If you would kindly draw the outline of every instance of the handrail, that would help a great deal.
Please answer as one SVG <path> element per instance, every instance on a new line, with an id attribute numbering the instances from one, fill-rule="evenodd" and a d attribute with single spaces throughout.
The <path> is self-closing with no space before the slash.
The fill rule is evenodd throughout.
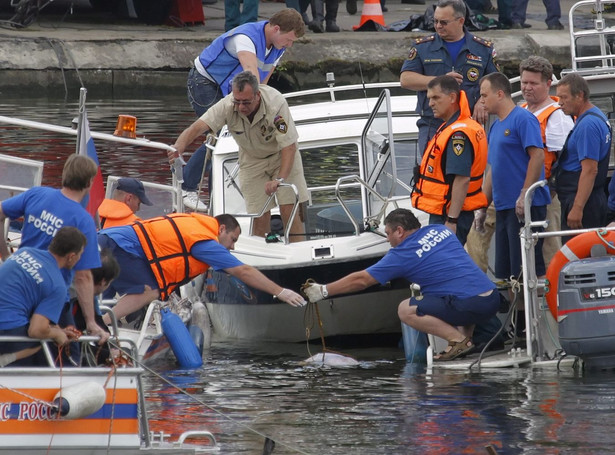
<path id="1" fill-rule="evenodd" d="M 329 94 L 337 92 L 353 91 L 367 89 L 394 88 L 401 87 L 400 82 L 396 81 L 397 82 L 385 82 L 362 84 L 356 84 L 340 86 L 332 86 L 287 93 L 283 95 L 286 98 L 294 98 L 304 96 L 309 96 L 321 94 Z"/>
<path id="2" fill-rule="evenodd" d="M 289 243 L 289 239 L 290 229 L 293 223 L 297 213 L 299 204 L 299 196 L 297 187 L 293 184 L 289 183 L 280 183 L 278 187 L 286 187 L 292 189 L 295 195 L 295 203 L 294 203 L 290 218 L 286 224 L 284 232 L 284 243 L 287 244 Z M 264 215 L 268 210 L 269 205 L 275 197 L 277 193 L 272 193 L 269 197 L 265 203 L 261 211 L 255 214 L 234 214 L 235 217 L 243 217 L 258 218 Z"/>
<path id="3" fill-rule="evenodd" d="M 106 133 L 100 133 L 91 131 L 92 138 L 105 140 L 109 141 L 158 149 L 169 151 L 175 151 L 174 147 L 160 142 L 152 141 L 143 138 L 141 139 L 136 138 L 134 139 L 121 137 Z M 4 123 L 54 132 L 76 136 L 77 136 L 77 130 L 72 128 L 66 127 L 34 121 L 25 120 L 11 117 L 0 116 L 0 123 Z"/>
<path id="4" fill-rule="evenodd" d="M 362 186 L 368 191 L 373 194 L 383 202 L 385 208 L 388 204 L 389 200 L 381 195 L 374 189 L 369 186 L 363 179 L 356 175 L 352 175 L 348 176 L 344 176 L 339 178 L 336 183 L 336 197 L 346 214 L 350 219 L 353 226 L 355 230 L 355 236 L 360 236 L 360 230 L 358 224 L 352 215 L 345 202 L 344 202 L 340 191 L 342 187 L 342 182 L 348 181 L 352 180 L 358 182 Z"/>
<path id="5" fill-rule="evenodd" d="M 54 343 L 54 339 L 37 339 L 26 336 L 8 335 L 0 335 L 0 343 L 9 342 L 21 342 L 40 343 L 45 352 L 48 363 L 48 367 L 57 368 L 49 350 L 48 343 Z M 131 356 L 136 359 L 137 347 L 135 343 L 131 339 L 122 337 L 118 338 L 114 337 L 114 340 L 117 340 L 122 343 L 127 343 L 131 352 Z M 97 342 L 101 341 L 99 336 L 82 335 L 77 340 L 71 341 L 82 343 Z"/>
<path id="6" fill-rule="evenodd" d="M 590 61 L 601 62 L 601 65 L 591 69 L 595 72 L 604 71 L 608 69 L 614 72 L 615 68 L 614 62 L 615 56 L 612 52 L 607 54 L 607 50 L 608 44 L 605 39 L 607 34 L 612 34 L 615 30 L 613 27 L 607 27 L 603 17 L 603 4 L 615 4 L 614 0 L 582 0 L 575 3 L 571 8 L 569 12 L 570 54 L 571 52 L 572 71 L 579 69 L 577 64 Z M 582 7 L 589 7 L 593 7 L 593 12 L 595 16 L 593 20 L 594 28 L 590 30 L 579 30 L 575 31 L 574 20 L 576 10 Z M 597 36 L 600 53 L 595 55 L 585 56 L 578 56 L 577 46 L 577 42 L 576 38 Z"/>

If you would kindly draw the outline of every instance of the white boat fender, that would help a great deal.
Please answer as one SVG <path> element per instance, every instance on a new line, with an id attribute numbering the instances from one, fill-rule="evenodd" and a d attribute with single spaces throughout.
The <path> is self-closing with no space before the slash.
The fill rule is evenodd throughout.
<path id="1" fill-rule="evenodd" d="M 191 369 L 200 367 L 202 364 L 202 357 L 192 339 L 188 330 L 185 325 L 177 314 L 173 313 L 167 308 L 161 309 L 161 323 L 164 334 L 168 340 L 172 350 L 179 364 L 183 368 L 187 368 Z"/>
<path id="2" fill-rule="evenodd" d="M 64 387 L 55 395 L 53 402 L 55 406 L 50 413 L 53 416 L 59 413 L 62 418 L 67 420 L 83 418 L 92 414 L 101 409 L 105 402 L 106 396 L 106 391 L 102 385 L 92 381 L 78 383 Z"/>
<path id="3" fill-rule="evenodd" d="M 204 340 L 204 335 L 201 329 L 197 325 L 191 324 L 187 327 L 191 338 L 197 348 L 198 352 L 202 357 Z"/>
<path id="4" fill-rule="evenodd" d="M 355 366 L 360 365 L 358 361 L 352 357 L 334 353 L 326 352 L 324 353 L 319 353 L 308 358 L 302 363 L 309 365 L 313 365 L 339 367 L 344 367 Z"/>
<path id="5" fill-rule="evenodd" d="M 191 320 L 190 324 L 196 326 L 201 329 L 203 336 L 203 345 L 201 350 L 201 354 L 203 349 L 209 349 L 211 346 L 212 331 L 210 318 L 209 313 L 205 305 L 201 301 L 193 302 L 192 309 L 192 313 Z"/>

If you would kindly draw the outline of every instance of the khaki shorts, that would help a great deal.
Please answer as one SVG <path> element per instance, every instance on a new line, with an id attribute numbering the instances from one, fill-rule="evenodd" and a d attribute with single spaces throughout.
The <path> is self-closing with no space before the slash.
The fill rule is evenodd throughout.
<path id="1" fill-rule="evenodd" d="M 265 192 L 265 183 L 274 179 L 278 176 L 281 161 L 280 152 L 263 159 L 257 159 L 249 157 L 241 160 L 239 175 L 239 179 L 241 183 L 241 188 L 246 204 L 247 213 L 259 213 L 262 209 L 269 197 Z M 303 172 L 303 167 L 300 152 L 296 151 L 293 167 L 289 176 L 285 179 L 285 183 L 293 183 L 297 188 L 299 196 L 299 202 L 304 202 L 308 200 L 307 186 Z M 294 204 L 295 200 L 295 194 L 290 187 L 279 188 L 276 194 L 279 205 Z M 275 202 L 271 202 L 267 210 L 275 206 Z"/>

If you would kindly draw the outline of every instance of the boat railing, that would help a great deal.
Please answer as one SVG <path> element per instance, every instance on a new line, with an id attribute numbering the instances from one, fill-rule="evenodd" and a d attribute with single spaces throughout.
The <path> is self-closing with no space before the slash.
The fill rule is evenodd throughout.
<path id="1" fill-rule="evenodd" d="M 359 236 L 361 231 L 359 226 L 351 212 L 341 193 L 341 189 L 344 185 L 345 182 L 354 181 L 367 191 L 377 198 L 383 203 L 381 212 L 375 216 L 367 216 L 366 223 L 370 219 L 375 219 L 379 220 L 386 209 L 389 202 L 389 199 L 383 196 L 357 175 L 351 175 L 349 176 L 340 177 L 337 181 L 335 191 L 336 197 L 348 217 L 349 217 L 354 228 L 355 236 Z"/>
<path id="2" fill-rule="evenodd" d="M 400 88 L 401 86 L 399 81 L 391 82 L 384 82 L 360 84 L 355 84 L 339 86 L 334 86 L 335 82 L 333 73 L 327 73 L 326 77 L 327 87 L 324 87 L 293 92 L 283 94 L 286 99 L 306 97 L 314 97 L 325 94 L 330 94 L 330 100 L 334 102 L 336 101 L 335 94 L 347 92 L 371 90 L 380 90 L 386 88 Z"/>
<path id="3" fill-rule="evenodd" d="M 539 279 L 536 272 L 534 247 L 538 240 L 551 237 L 564 237 L 577 235 L 590 232 L 596 232 L 615 231 L 615 227 L 592 228 L 571 230 L 548 231 L 534 232 L 533 229 L 540 228 L 546 229 L 549 223 L 545 220 L 531 221 L 531 205 L 535 191 L 539 188 L 547 185 L 547 180 L 542 180 L 535 183 L 528 188 L 524 201 L 524 223 L 520 235 L 521 240 L 523 297 L 525 302 L 525 321 L 527 333 L 526 346 L 528 356 L 534 361 L 547 360 L 544 356 L 556 348 L 562 348 L 556 345 L 555 341 L 539 336 L 540 329 L 547 327 L 547 331 L 553 323 L 543 313 L 545 308 L 540 306 L 540 300 L 539 291 L 542 296 L 549 285 L 545 279 Z M 550 347 L 545 345 L 550 342 L 554 345 Z"/>
<path id="4" fill-rule="evenodd" d="M 589 75 L 615 72 L 615 55 L 614 51 L 615 37 L 615 26 L 607 26 L 607 20 L 603 15 L 605 5 L 615 5 L 615 0 L 583 0 L 574 4 L 569 11 L 570 48 L 572 67 L 572 71 L 580 72 L 584 75 Z M 584 15 L 579 13 L 583 10 L 591 10 L 594 28 L 590 29 L 584 29 L 578 26 L 579 18 L 587 19 Z"/>
<path id="5" fill-rule="evenodd" d="M 42 367 L 58 368 L 56 364 L 50 349 L 50 344 L 55 342 L 51 339 L 36 339 L 25 336 L 2 335 L 0 338 L 0 345 L 11 342 L 28 342 L 34 344 L 39 343 L 43 351 L 47 365 Z M 122 344 L 122 349 L 125 350 L 132 359 L 138 359 L 137 354 L 138 352 L 136 344 L 131 339 L 122 337 L 118 338 L 114 336 L 113 341 Z M 81 335 L 78 339 L 70 342 L 79 343 L 98 343 L 101 339 L 96 336 Z"/>
<path id="6" fill-rule="evenodd" d="M 286 183 L 280 183 L 278 188 L 287 188 L 293 191 L 295 199 L 289 220 L 284 229 L 284 243 L 287 244 L 290 242 L 290 230 L 299 208 L 299 197 L 298 190 L 294 184 Z M 276 197 L 276 192 L 269 196 L 259 213 L 245 214 L 234 214 L 235 217 L 239 217 L 258 218 L 264 215 L 269 209 L 270 204 Z M 249 235 L 253 235 L 251 231 Z"/>
<path id="7" fill-rule="evenodd" d="M 175 148 L 170 145 L 142 138 L 129 138 L 106 133 L 102 133 L 91 131 L 90 133 L 92 138 L 129 145 L 167 151 L 175 151 Z M 4 116 L 0 116 L 0 123 L 8 124 L 22 127 L 41 130 L 63 134 L 70 135 L 77 137 L 78 133 L 77 129 L 39 122 Z M 173 185 L 181 196 L 181 173 L 175 172 L 175 168 L 172 167 L 173 175 Z M 176 197 L 174 211 L 183 211 L 182 197 Z"/>

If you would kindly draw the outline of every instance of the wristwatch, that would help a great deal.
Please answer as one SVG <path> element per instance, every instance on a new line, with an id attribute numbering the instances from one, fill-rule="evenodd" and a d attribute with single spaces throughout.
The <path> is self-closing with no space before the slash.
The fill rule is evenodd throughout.
<path id="1" fill-rule="evenodd" d="M 446 222 L 453 224 L 457 224 L 458 220 L 458 218 L 454 217 L 447 216 Z"/>
<path id="2" fill-rule="evenodd" d="M 284 178 L 278 177 L 279 178 L 275 178 L 274 180 L 280 183 L 284 183 L 285 182 Z"/>

